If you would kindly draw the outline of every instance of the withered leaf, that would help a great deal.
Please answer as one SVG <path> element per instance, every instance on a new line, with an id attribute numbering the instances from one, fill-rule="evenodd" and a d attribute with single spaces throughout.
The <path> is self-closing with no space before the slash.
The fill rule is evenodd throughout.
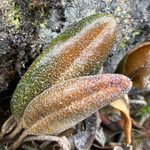
<path id="1" fill-rule="evenodd" d="M 118 73 L 124 74 L 125 75 L 132 79 L 133 83 L 133 86 L 137 88 L 144 88 L 147 84 L 148 80 L 150 76 L 150 42 L 146 42 L 142 44 L 141 44 L 133 49 L 132 49 L 128 52 L 120 63 L 116 71 Z"/>
<path id="2" fill-rule="evenodd" d="M 1 129 L 0 136 L 0 141 L 3 137 L 4 136 L 13 130 L 17 124 L 16 120 L 15 120 L 14 116 L 11 116 L 3 125 Z"/>
<path id="3" fill-rule="evenodd" d="M 126 138 L 126 142 L 127 144 L 131 144 L 131 134 L 132 124 L 129 111 L 128 105 L 126 101 L 127 97 L 126 95 L 126 97 L 119 99 L 111 103 L 110 102 L 110 106 L 111 106 L 116 109 L 120 111 L 123 118 L 123 122 L 124 130 Z"/>

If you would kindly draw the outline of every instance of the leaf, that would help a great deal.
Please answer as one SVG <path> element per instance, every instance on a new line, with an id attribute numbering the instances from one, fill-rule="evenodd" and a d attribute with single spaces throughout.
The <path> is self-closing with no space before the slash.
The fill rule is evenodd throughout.
<path id="1" fill-rule="evenodd" d="M 126 97 L 122 98 L 123 99 L 119 99 L 115 101 L 114 100 L 111 104 L 110 102 L 110 106 L 111 106 L 116 109 L 120 111 L 123 118 L 124 131 L 125 133 L 126 138 L 126 142 L 127 144 L 131 144 L 131 136 L 132 122 L 131 120 L 128 106 L 126 102 L 127 100 L 127 94 Z"/>
<path id="2" fill-rule="evenodd" d="M 146 42 L 142 44 L 141 44 L 133 49 L 132 49 L 127 53 L 118 66 L 117 70 L 115 71 L 121 73 L 129 77 L 133 82 L 133 87 L 138 88 L 143 88 L 147 86 L 148 80 L 150 76 L 150 42 Z M 124 127 L 126 136 L 126 140 L 129 144 L 131 141 L 131 121 L 127 107 L 127 105 L 125 108 L 125 104 L 123 104 L 123 100 L 119 100 L 119 102 L 114 103 L 113 106 L 114 107 L 119 110 L 122 107 L 124 107 L 122 111 L 120 110 L 122 113 L 124 120 L 124 122 L 127 122 Z M 119 106 L 122 105 L 124 106 Z M 121 102 L 122 104 L 120 104 Z"/>
<path id="3" fill-rule="evenodd" d="M 13 95 L 11 102 L 11 107 L 12 113 L 15 117 L 20 118 L 30 101 L 32 101 L 35 97 L 46 89 L 50 87 L 54 84 L 61 82 L 68 79 L 97 73 L 104 61 L 108 54 L 108 53 L 112 46 L 116 36 L 117 24 L 115 20 L 112 16 L 106 15 L 96 14 L 91 16 L 87 17 L 71 26 L 71 27 L 65 30 L 62 34 L 52 41 L 49 47 L 36 59 L 22 78 L 17 87 Z"/>
<path id="4" fill-rule="evenodd" d="M 128 52 L 120 63 L 116 71 L 118 73 L 124 74 L 125 75 L 129 77 L 133 82 L 133 86 L 137 88 L 143 88 L 147 86 L 148 80 L 150 76 L 150 42 L 146 42 L 142 44 L 141 44 L 133 49 L 132 49 Z"/>
<path id="5" fill-rule="evenodd" d="M 56 135 L 73 126 L 85 119 L 92 114 L 97 110 L 104 107 L 117 98 L 118 98 L 128 92 L 131 87 L 131 81 L 126 77 L 121 75 L 103 74 L 99 75 L 80 77 L 68 80 L 64 82 L 53 86 L 42 93 L 33 99 L 26 108 L 23 115 L 22 119 L 23 127 L 29 129 L 28 133 L 33 134 L 52 134 Z"/>
<path id="6" fill-rule="evenodd" d="M 104 74 L 99 74 L 97 75 L 87 76 L 70 79 L 55 85 L 48 89 L 43 92 L 34 98 L 28 105 L 25 110 L 20 122 L 19 126 L 22 126 L 25 130 L 19 138 L 11 147 L 14 149 L 18 147 L 21 143 L 24 138 L 28 135 L 48 135 L 46 134 L 56 135 L 61 133 L 67 129 L 77 124 L 88 117 L 94 113 L 98 110 L 106 106 L 114 100 L 119 98 L 130 90 L 132 83 L 127 77 L 122 75 Z"/>

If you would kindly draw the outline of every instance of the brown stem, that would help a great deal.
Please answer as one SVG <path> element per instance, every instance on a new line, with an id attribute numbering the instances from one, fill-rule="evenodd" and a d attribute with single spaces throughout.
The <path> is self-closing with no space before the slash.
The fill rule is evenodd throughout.
<path id="1" fill-rule="evenodd" d="M 70 144 L 66 137 L 62 136 L 64 137 L 50 136 L 52 135 L 41 135 L 39 136 L 31 136 L 25 139 L 25 142 L 30 141 L 36 140 L 39 141 L 54 141 L 58 142 L 58 143 L 63 150 L 70 150 L 71 148 Z"/>

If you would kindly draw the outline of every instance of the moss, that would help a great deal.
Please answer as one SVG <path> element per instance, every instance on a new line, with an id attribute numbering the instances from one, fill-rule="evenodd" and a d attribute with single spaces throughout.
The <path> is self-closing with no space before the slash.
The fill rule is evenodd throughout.
<path id="1" fill-rule="evenodd" d="M 14 26 L 16 27 L 14 28 L 19 28 L 21 24 L 20 19 L 21 21 L 21 18 L 18 5 L 14 2 L 12 1 L 10 1 L 6 4 L 8 8 L 7 7 L 7 12 L 6 10 L 4 14 L 3 12 L 4 19 L 9 25 Z"/>
<path id="2" fill-rule="evenodd" d="M 147 106 L 146 106 L 142 109 L 140 115 L 141 113 L 142 119 L 142 121 L 144 121 L 146 117 L 147 118 L 150 114 L 150 98 L 148 98 L 146 99 L 147 103 Z"/>
<path id="3" fill-rule="evenodd" d="M 46 27 L 47 21 L 46 21 L 50 14 L 51 8 L 52 10 L 51 3 L 52 2 L 41 3 L 43 2 L 37 3 L 37 1 L 36 0 L 28 1 L 14 1 L 10 0 L 10 1 L 4 3 L 5 6 L 0 6 L 0 10 L 1 9 L 6 9 L 5 7 L 7 7 L 7 11 L 5 10 L 4 11 L 3 16 L 4 20 L 9 24 L 7 25 L 14 26 L 15 28 L 24 27 L 28 25 L 26 24 L 31 24 L 28 26 L 32 26 L 33 28 L 37 28 Z"/>
<path id="4" fill-rule="evenodd" d="M 16 28 L 20 27 L 21 24 L 20 19 L 19 9 L 18 4 L 17 6 L 14 2 L 13 4 L 13 8 L 15 9 L 10 10 L 8 13 L 8 22 L 9 20 L 10 24 L 15 25 Z"/>
<path id="5" fill-rule="evenodd" d="M 137 36 L 141 34 L 143 31 L 144 30 L 135 30 L 137 31 L 133 31 L 130 35 L 126 36 L 122 39 L 122 41 L 119 46 L 118 51 L 122 51 L 122 49 L 126 48 L 127 44 L 128 46 L 129 44 L 132 36 L 132 40 L 133 39 Z"/>
<path id="6" fill-rule="evenodd" d="M 40 28 L 41 26 L 44 27 L 46 26 L 47 22 L 45 21 L 47 17 L 48 17 L 50 13 L 49 13 L 51 9 L 50 4 L 51 3 L 47 1 L 43 2 L 43 1 L 38 2 L 35 0 L 31 0 L 33 1 L 25 1 L 27 2 L 23 1 L 22 3 L 19 3 L 20 7 L 20 12 L 23 12 L 23 16 L 24 24 L 27 20 L 33 27 L 38 28 L 38 27 Z M 24 10 L 21 8 L 24 7 L 25 10 L 27 10 L 25 13 Z"/>

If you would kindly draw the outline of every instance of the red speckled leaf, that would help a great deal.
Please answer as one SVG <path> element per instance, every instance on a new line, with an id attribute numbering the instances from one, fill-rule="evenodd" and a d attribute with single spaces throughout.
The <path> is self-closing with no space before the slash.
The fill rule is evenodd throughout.
<path id="1" fill-rule="evenodd" d="M 46 90 L 35 98 L 29 104 L 25 110 L 24 114 L 22 118 L 23 124 L 24 127 L 29 129 L 29 134 L 58 134 L 83 120 L 92 114 L 97 110 L 104 107 L 116 99 L 128 92 L 131 87 L 131 81 L 126 77 L 122 75 L 103 74 L 99 74 L 99 75 L 80 77 L 72 79 L 66 81 L 56 85 Z"/>

